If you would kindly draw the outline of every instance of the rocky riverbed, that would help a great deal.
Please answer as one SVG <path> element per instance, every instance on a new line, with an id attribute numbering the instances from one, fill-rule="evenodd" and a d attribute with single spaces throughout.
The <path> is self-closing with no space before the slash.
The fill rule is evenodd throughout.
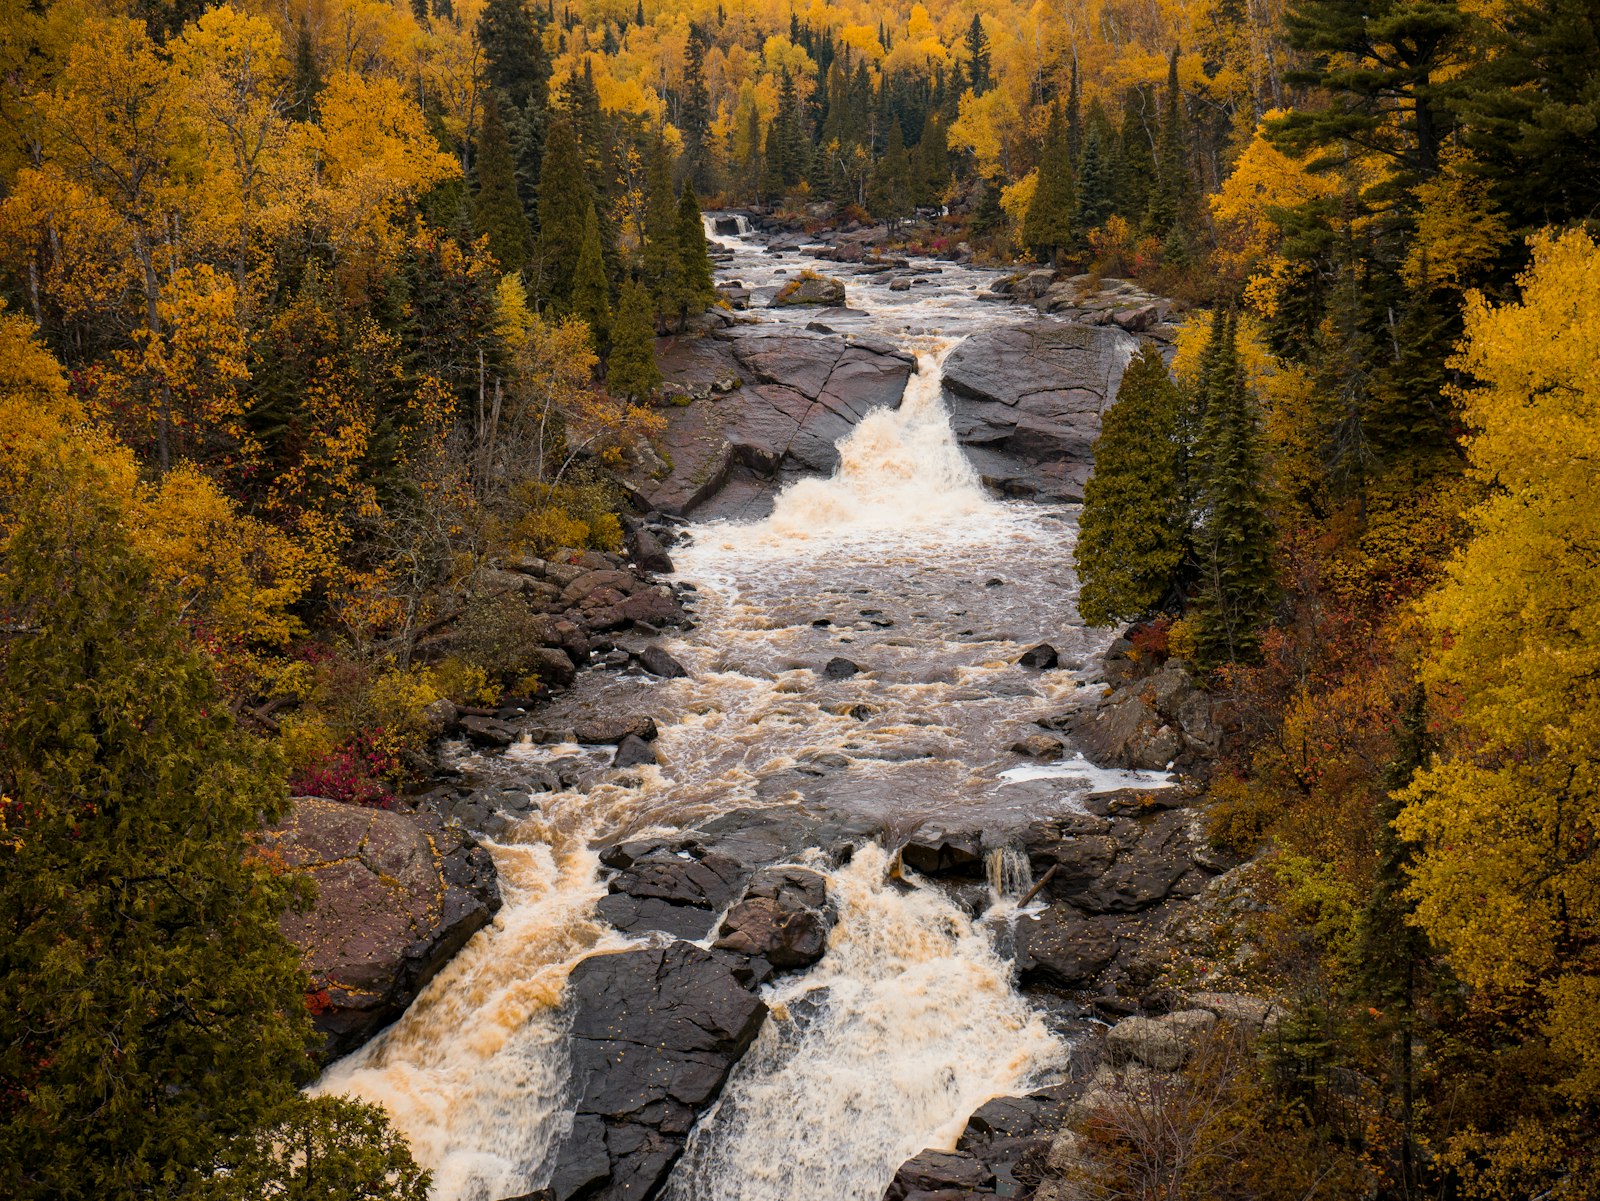
<path id="1" fill-rule="evenodd" d="M 1046 1185 L 1062 1121 L 1089 1086 L 1110 1023 L 1206 1006 L 1175 989 L 1174 962 L 1195 954 L 1238 893 L 1236 866 L 1210 851 L 1196 818 L 1205 794 L 1172 772 L 1201 765 L 1216 744 L 1216 715 L 1181 670 L 1077 621 L 1071 563 L 1075 508 L 1097 424 L 1136 336 L 1125 325 L 985 301 L 1005 277 L 955 263 L 881 268 L 872 253 L 723 236 L 722 282 L 757 310 L 754 324 L 726 314 L 661 349 L 679 395 L 663 445 L 631 482 L 648 517 L 631 528 L 629 554 L 496 564 L 483 583 L 532 604 L 555 693 L 493 712 L 440 712 L 441 779 L 386 836 L 413 850 L 397 892 L 357 831 L 351 894 L 393 907 L 390 985 L 349 971 L 333 1046 L 348 1047 L 409 1002 L 399 1020 L 331 1068 L 318 1087 L 382 1102 L 433 1172 L 439 1201 L 663 1197 L 686 1201 L 1019 1196 Z M 844 305 L 767 307 L 788 281 L 837 271 Z M 428 897 L 454 912 L 476 897 L 472 917 L 434 922 Z M 493 856 L 494 882 L 459 867 Z M 315 871 L 345 860 L 324 846 Z"/>

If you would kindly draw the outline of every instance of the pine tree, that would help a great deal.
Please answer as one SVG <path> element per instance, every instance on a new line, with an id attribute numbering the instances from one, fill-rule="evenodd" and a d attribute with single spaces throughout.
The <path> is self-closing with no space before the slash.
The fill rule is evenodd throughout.
<path id="1" fill-rule="evenodd" d="M 873 217 L 884 220 L 891 229 L 911 213 L 911 191 L 910 164 L 904 147 L 899 122 L 891 119 L 886 152 L 876 164 L 869 192 L 869 208 Z"/>
<path id="2" fill-rule="evenodd" d="M 535 25 L 519 0 L 487 0 L 477 27 L 478 37 L 484 53 L 484 72 L 490 85 L 517 111 L 524 112 L 531 108 L 542 109 L 548 102 L 549 62 Z"/>
<path id="3" fill-rule="evenodd" d="M 677 199 L 674 188 L 671 155 L 663 137 L 657 137 L 651 147 L 647 178 L 646 208 L 644 229 L 643 272 L 653 294 L 657 313 L 668 319 L 677 319 L 685 291 L 683 256 L 680 249 Z"/>
<path id="4" fill-rule="evenodd" d="M 713 304 L 716 298 L 713 269 L 705 233 L 704 219 L 693 187 L 686 183 L 679 197 L 677 219 L 677 241 L 680 258 L 679 277 L 682 285 L 679 314 L 680 327 L 686 315 L 702 313 Z"/>
<path id="5" fill-rule="evenodd" d="M 585 321 L 590 330 L 591 342 L 597 354 L 603 356 L 608 348 L 612 315 L 600 241 L 598 220 L 592 202 L 586 213 L 582 246 L 576 267 L 569 312 Z"/>
<path id="6" fill-rule="evenodd" d="M 990 44 L 979 14 L 974 14 L 966 36 L 969 86 L 975 95 L 984 95 L 993 85 L 991 66 Z"/>
<path id="7" fill-rule="evenodd" d="M 298 121 L 311 122 L 316 118 L 316 99 L 324 86 L 307 20 L 303 14 L 296 28 L 293 81 L 290 92 L 290 115 Z"/>
<path id="8" fill-rule="evenodd" d="M 1094 470 L 1086 486 L 1076 554 L 1080 586 L 1078 607 L 1086 623 L 1104 626 L 1147 615 L 1179 599 L 1181 571 L 1188 555 L 1190 531 L 1182 478 L 1185 451 L 1180 422 L 1182 399 L 1158 350 L 1148 343 L 1130 363 L 1119 386 L 1116 403 L 1106 411 L 1094 450 Z"/>
<path id="9" fill-rule="evenodd" d="M 1187 228 L 1192 219 L 1195 202 L 1195 187 L 1188 159 L 1188 138 L 1178 71 L 1179 48 L 1174 47 L 1169 56 L 1168 79 L 1164 99 L 1156 159 L 1157 176 L 1146 219 L 1147 228 L 1164 239 L 1176 227 Z"/>
<path id="10" fill-rule="evenodd" d="M 1196 551 L 1199 581 L 1193 609 L 1197 663 L 1204 668 L 1253 659 L 1276 598 L 1272 559 L 1272 539 L 1258 417 L 1238 359 L 1235 317 L 1220 314 L 1215 318 L 1211 338 L 1214 345 L 1204 416 L 1196 449 L 1199 511 Z"/>
<path id="11" fill-rule="evenodd" d="M 649 397 L 662 383 L 662 376 L 656 360 L 654 342 L 653 306 L 649 291 L 640 283 L 630 279 L 623 284 L 613 327 L 610 356 L 607 361 L 607 390 L 614 395 L 641 401 Z"/>
<path id="12" fill-rule="evenodd" d="M 930 111 L 926 116 L 921 137 L 912 153 L 912 162 L 915 190 L 915 203 L 925 206 L 941 205 L 945 190 L 950 181 L 950 170 L 947 133 L 942 117 L 936 112 Z"/>
<path id="13" fill-rule="evenodd" d="M 478 187 L 474 205 L 474 222 L 477 232 L 488 237 L 491 252 L 505 272 L 520 271 L 527 259 L 531 236 L 516 184 L 515 169 L 497 98 L 492 89 L 485 94 L 483 116 L 475 166 Z"/>
<path id="14" fill-rule="evenodd" d="M 707 45 L 704 34 L 695 26 L 691 26 L 686 59 L 682 110 L 680 123 L 684 139 L 684 160 L 688 181 L 701 190 L 710 186 L 710 156 L 707 144 L 710 135 L 711 105 L 705 77 L 704 62 Z"/>
<path id="15" fill-rule="evenodd" d="M 1116 192 L 1115 165 L 1106 152 L 1100 128 L 1091 121 L 1078 171 L 1077 206 L 1073 222 L 1075 232 L 1079 237 L 1090 230 L 1101 227 L 1116 210 Z"/>
<path id="16" fill-rule="evenodd" d="M 571 298 L 588 213 L 596 208 L 571 125 L 564 117 L 558 116 L 552 121 L 545 147 L 539 206 L 540 246 L 539 296 L 561 307 Z"/>
<path id="17" fill-rule="evenodd" d="M 1156 162 L 1154 154 L 1155 126 L 1152 116 L 1154 103 L 1152 93 L 1145 87 L 1133 87 L 1125 92 L 1122 120 L 1118 134 L 1120 177 L 1118 183 L 1119 211 L 1137 227 L 1149 211 L 1152 185 L 1156 177 Z"/>
<path id="18" fill-rule="evenodd" d="M 6 544 L 0 596 L 8 632 L 0 653 L 6 700 L 0 714 L 0 1027 L 0 1193 L 11 1198 L 116 1201 L 173 1195 L 217 1162 L 229 1140 L 249 1134 L 292 1100 L 311 1067 L 299 954 L 278 932 L 279 915 L 293 897 L 286 877 L 251 852 L 250 835 L 283 815 L 288 801 L 281 770 L 267 748 L 236 729 L 208 661 L 191 645 L 143 559 L 128 545 L 127 519 L 91 467 L 60 459 L 37 465 Z"/>
<path id="19" fill-rule="evenodd" d="M 1066 126 L 1059 106 L 1052 106 L 1039 164 L 1036 190 L 1025 215 L 1023 227 L 1023 240 L 1041 261 L 1050 261 L 1073 241 L 1073 222 L 1076 206 Z"/>

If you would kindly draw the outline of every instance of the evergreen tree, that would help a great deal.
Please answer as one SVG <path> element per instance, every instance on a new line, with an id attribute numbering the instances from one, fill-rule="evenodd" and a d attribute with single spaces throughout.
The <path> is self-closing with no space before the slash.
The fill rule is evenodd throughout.
<path id="1" fill-rule="evenodd" d="M 612 314 L 600 240 L 598 220 L 592 202 L 586 213 L 582 245 L 576 267 L 570 306 L 571 314 L 583 319 L 589 327 L 592 343 L 597 354 L 603 356 L 608 348 Z"/>
<path id="2" fill-rule="evenodd" d="M 518 112 L 543 108 L 548 102 L 549 63 L 534 23 L 519 0 L 487 0 L 477 30 L 484 57 L 484 72 L 490 85 Z"/>
<path id="3" fill-rule="evenodd" d="M 1116 210 L 1116 165 L 1106 152 L 1101 132 L 1097 125 L 1091 122 L 1078 172 L 1077 206 L 1073 222 L 1075 233 L 1080 237 L 1088 231 L 1101 227 Z"/>
<path id="4" fill-rule="evenodd" d="M 1152 118 L 1154 104 L 1151 92 L 1145 87 L 1134 87 L 1125 92 L 1122 120 L 1118 135 L 1120 177 L 1118 181 L 1119 211 L 1137 227 L 1149 211 L 1152 187 L 1156 177 L 1155 138 L 1156 127 Z"/>
<path id="5" fill-rule="evenodd" d="M 974 14 L 966 36 L 969 86 L 975 95 L 984 95 L 993 85 L 991 66 L 990 44 L 979 14 Z"/>
<path id="6" fill-rule="evenodd" d="M 1199 584 L 1193 608 L 1197 662 L 1208 670 L 1226 662 L 1251 660 L 1257 653 L 1262 629 L 1270 618 L 1276 595 L 1271 558 L 1273 532 L 1269 516 L 1257 412 L 1247 387 L 1237 353 L 1235 317 L 1219 314 L 1213 321 L 1211 359 L 1203 419 L 1195 452 L 1199 479 L 1196 548 Z"/>
<path id="7" fill-rule="evenodd" d="M 716 301 L 713 269 L 705 233 L 704 219 L 693 187 L 686 183 L 679 197 L 677 220 L 677 240 L 680 258 L 679 276 L 682 286 L 679 313 L 680 326 L 687 315 L 702 313 Z"/>
<path id="8" fill-rule="evenodd" d="M 1181 397 L 1158 350 L 1148 343 L 1130 363 L 1119 386 L 1116 403 L 1106 411 L 1094 450 L 1094 470 L 1086 486 L 1076 554 L 1080 588 L 1078 607 L 1086 623 L 1104 626 L 1146 615 L 1179 600 L 1179 575 L 1188 555 L 1190 528 L 1182 478 L 1185 450 L 1180 422 Z"/>
<path id="9" fill-rule="evenodd" d="M 571 124 L 561 115 L 552 121 L 546 143 L 539 202 L 540 262 L 538 296 L 561 307 L 571 298 L 587 217 L 596 207 Z"/>
<path id="10" fill-rule="evenodd" d="M 926 116 L 921 137 L 913 151 L 912 160 L 916 204 L 930 207 L 940 205 L 946 188 L 950 181 L 950 169 L 947 134 L 944 122 L 939 113 L 930 111 Z"/>
<path id="11" fill-rule="evenodd" d="M 317 95 L 322 91 L 323 81 L 307 19 L 303 14 L 296 27 L 293 82 L 291 86 L 289 114 L 297 121 L 308 122 L 315 120 Z"/>
<path id="12" fill-rule="evenodd" d="M 869 208 L 872 216 L 884 220 L 891 230 L 911 213 L 912 187 L 909 158 L 906 153 L 898 121 L 890 120 L 887 151 L 876 164 L 869 193 Z"/>
<path id="13" fill-rule="evenodd" d="M 683 256 L 680 248 L 677 198 L 674 190 L 671 156 L 664 138 L 657 136 L 651 148 L 648 170 L 643 257 L 643 273 L 653 294 L 657 313 L 668 319 L 677 319 L 683 302 L 685 288 Z"/>
<path id="14" fill-rule="evenodd" d="M 1023 223 L 1023 240 L 1041 261 L 1052 261 L 1059 252 L 1071 245 L 1076 206 L 1066 126 L 1059 106 L 1052 106 L 1038 169 L 1037 186 Z"/>
<path id="15" fill-rule="evenodd" d="M 631 279 L 623 284 L 613 327 L 610 355 L 607 361 L 607 389 L 614 395 L 641 401 L 649 397 L 661 384 L 663 378 L 656 360 L 654 342 L 653 306 L 649 292 L 642 284 Z"/>
<path id="16" fill-rule="evenodd" d="M 705 77 L 704 62 L 707 45 L 704 34 L 695 26 L 691 26 L 688 42 L 680 126 L 684 137 L 684 160 L 688 180 L 698 189 L 710 187 L 710 156 L 707 143 L 710 136 L 711 105 Z"/>
<path id="17" fill-rule="evenodd" d="M 1149 229 L 1164 239 L 1175 227 L 1187 225 L 1191 219 L 1195 200 L 1195 190 L 1188 160 L 1188 138 L 1178 71 L 1178 48 L 1174 47 L 1169 57 L 1168 75 L 1156 156 L 1156 179 L 1146 220 Z"/>
<path id="18" fill-rule="evenodd" d="M 279 933 L 278 917 L 293 896 L 287 878 L 251 853 L 250 836 L 288 808 L 281 770 L 267 748 L 236 729 L 208 661 L 189 643 L 145 562 L 127 543 L 127 520 L 90 467 L 60 459 L 37 464 L 6 543 L 0 597 L 9 632 L 0 652 L 6 700 L 0 714 L 0 1030 L 0 1194 L 13 1198 L 112 1201 L 172 1195 L 217 1163 L 229 1140 L 249 1134 L 291 1101 L 311 1070 L 299 954 Z"/>
<path id="19" fill-rule="evenodd" d="M 531 236 L 516 184 L 514 164 L 496 94 L 491 90 L 485 93 L 483 117 L 475 166 L 478 186 L 474 206 L 476 232 L 488 237 L 491 252 L 505 272 L 520 271 L 527 259 Z"/>

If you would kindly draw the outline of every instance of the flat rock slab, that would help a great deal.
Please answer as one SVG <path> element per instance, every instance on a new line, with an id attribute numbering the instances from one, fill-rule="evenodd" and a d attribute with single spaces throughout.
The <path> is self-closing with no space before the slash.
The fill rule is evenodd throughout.
<path id="1" fill-rule="evenodd" d="M 944 362 L 944 377 L 955 433 L 988 483 L 1002 492 L 1045 499 L 1080 500 L 1103 410 L 1112 403 L 1126 360 L 1129 336 L 1116 330 L 1051 321 L 1038 321 L 981 332 L 965 340 Z"/>
<path id="2" fill-rule="evenodd" d="M 559 1151 L 549 1191 L 554 1201 L 594 1198 L 598 1201 L 643 1201 L 656 1195 L 683 1148 L 696 1117 L 718 1097 L 731 1069 L 756 1036 L 768 1010 L 763 1001 L 739 981 L 725 959 L 680 940 L 667 946 L 591 957 L 574 968 L 566 990 L 573 1017 L 572 1080 L 576 1114 L 573 1130 Z"/>
<path id="3" fill-rule="evenodd" d="M 279 857 L 289 871 L 307 876 L 318 886 L 316 906 L 306 913 L 286 912 L 280 922 L 283 934 L 299 947 L 313 987 L 311 1009 L 330 1058 L 350 1052 L 399 1015 L 436 972 L 500 909 L 501 899 L 492 858 L 466 834 L 446 827 L 428 810 L 405 814 L 301 796 L 286 821 L 263 834 L 262 851 Z"/>

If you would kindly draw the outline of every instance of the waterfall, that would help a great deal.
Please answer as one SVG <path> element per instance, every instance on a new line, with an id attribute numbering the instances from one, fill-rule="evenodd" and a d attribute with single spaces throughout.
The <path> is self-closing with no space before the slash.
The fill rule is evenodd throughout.
<path id="1" fill-rule="evenodd" d="M 1025 851 L 1012 845 L 990 850 L 986 857 L 986 878 L 991 891 L 997 900 L 1007 898 L 1020 898 L 1033 884 L 1031 864 Z"/>
<path id="2" fill-rule="evenodd" d="M 824 959 L 803 978 L 770 989 L 771 1015 L 756 1043 L 735 1070 L 717 1107 L 698 1126 L 664 1196 L 669 1201 L 788 1201 L 800 1197 L 842 1201 L 878 1201 L 900 1163 L 930 1145 L 953 1146 L 970 1112 L 992 1096 L 1028 1090 L 1061 1058 L 1063 1048 L 1011 987 L 1009 967 L 975 923 L 931 885 L 906 890 L 888 880 L 889 853 L 874 845 L 859 849 L 848 866 L 832 874 L 829 888 L 841 911 Z"/>

